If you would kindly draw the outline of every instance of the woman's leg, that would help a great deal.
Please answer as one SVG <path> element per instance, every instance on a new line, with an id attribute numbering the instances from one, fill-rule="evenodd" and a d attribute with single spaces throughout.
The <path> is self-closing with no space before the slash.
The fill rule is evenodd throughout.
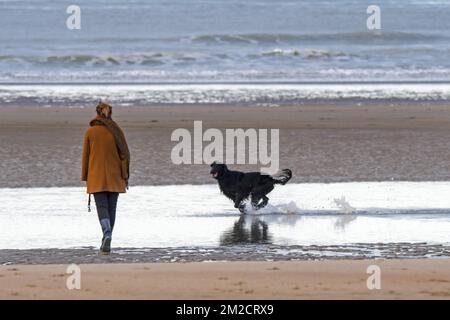
<path id="1" fill-rule="evenodd" d="M 119 193 L 115 192 L 109 192 L 108 195 L 108 207 L 109 215 L 111 226 L 111 231 L 113 231 L 115 223 L 116 216 L 117 200 L 118 202 Z"/>
<path id="2" fill-rule="evenodd" d="M 94 199 L 95 199 L 98 216 L 100 223 L 102 229 L 103 235 L 101 250 L 109 252 L 110 248 L 110 244 L 112 233 L 111 221 L 109 214 L 109 209 L 108 192 L 100 192 L 98 193 L 94 193 Z"/>

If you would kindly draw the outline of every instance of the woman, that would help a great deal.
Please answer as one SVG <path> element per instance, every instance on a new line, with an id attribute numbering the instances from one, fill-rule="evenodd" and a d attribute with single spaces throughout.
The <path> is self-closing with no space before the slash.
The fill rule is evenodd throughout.
<path id="1" fill-rule="evenodd" d="M 123 132 L 119 126 L 112 120 L 112 107 L 108 104 L 100 101 L 96 108 L 97 116 L 90 123 L 90 128 L 87 129 L 84 140 L 82 163 L 82 181 L 86 181 L 89 198 L 89 207 L 90 205 L 90 195 L 94 195 L 98 216 L 103 234 L 100 250 L 102 254 L 109 254 L 111 250 L 111 245 L 112 233 L 114 226 L 116 214 L 116 210 L 119 193 L 125 193 L 128 186 L 130 155 L 127 143 Z"/>

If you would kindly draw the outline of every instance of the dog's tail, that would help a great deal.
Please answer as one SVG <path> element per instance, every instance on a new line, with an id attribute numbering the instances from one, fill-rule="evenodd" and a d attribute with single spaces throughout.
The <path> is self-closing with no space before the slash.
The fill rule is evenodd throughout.
<path id="1" fill-rule="evenodd" d="M 284 185 L 291 179 L 292 175 L 292 171 L 289 169 L 283 169 L 280 174 L 274 177 L 273 178 L 275 182 L 273 183 L 278 184 Z"/>

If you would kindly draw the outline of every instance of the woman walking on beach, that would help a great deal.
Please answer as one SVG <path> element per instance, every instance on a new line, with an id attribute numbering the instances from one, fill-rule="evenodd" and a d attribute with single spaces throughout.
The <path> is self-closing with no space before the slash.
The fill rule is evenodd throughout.
<path id="1" fill-rule="evenodd" d="M 111 246 L 112 234 L 115 222 L 117 202 L 119 193 L 125 193 L 128 186 L 130 154 L 124 134 L 120 127 L 112 119 L 112 107 L 108 104 L 100 101 L 96 107 L 97 117 L 90 121 L 90 128 L 87 129 L 84 140 L 82 163 L 82 175 L 81 180 L 86 182 L 89 198 L 93 193 L 103 236 L 100 251 L 105 254 L 109 254 L 111 250 Z"/>

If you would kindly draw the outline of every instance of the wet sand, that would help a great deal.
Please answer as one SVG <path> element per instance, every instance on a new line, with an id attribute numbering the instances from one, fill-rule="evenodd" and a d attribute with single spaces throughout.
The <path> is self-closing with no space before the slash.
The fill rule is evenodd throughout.
<path id="1" fill-rule="evenodd" d="M 201 300 L 208 299 L 450 299 L 450 259 L 440 260 L 379 260 L 345 261 L 257 262 L 219 262 L 215 263 L 137 264 L 81 265 L 81 290 L 67 290 L 66 281 L 69 276 L 66 272 L 68 265 L 0 266 L 0 299 L 197 299 Z M 367 285 L 367 268 L 371 265 L 378 265 L 381 271 L 381 290 L 368 290 Z"/>
<path id="2" fill-rule="evenodd" d="M 154 248 L 113 248 L 112 254 L 106 256 L 98 254 L 98 248 L 88 247 L 65 249 L 50 248 L 46 249 L 0 249 L 0 265 L 32 265 L 55 264 L 111 264 L 124 263 L 199 262 L 238 261 L 282 261 L 319 260 L 323 259 L 332 260 L 341 260 L 348 259 L 357 260 L 380 259 L 441 259 L 450 257 L 450 246 L 439 244 L 415 243 L 356 243 L 352 244 L 330 245 L 296 245 L 252 244 L 209 246 L 200 247 L 189 246 Z"/>
<path id="3" fill-rule="evenodd" d="M 192 129 L 194 120 L 202 120 L 204 127 L 231 128 L 280 128 L 280 167 L 291 167 L 294 172 L 293 182 L 384 181 L 388 180 L 433 181 L 449 180 L 448 160 L 450 156 L 450 107 L 443 105 L 413 105 L 376 105 L 362 106 L 352 105 L 259 107 L 249 106 L 203 106 L 199 105 L 126 107 L 119 107 L 114 110 L 114 117 L 125 129 L 133 156 L 131 185 L 142 185 L 193 183 L 211 183 L 207 165 L 175 165 L 170 162 L 170 152 L 176 143 L 170 141 L 171 132 L 176 128 Z M 26 187 L 79 186 L 81 144 L 87 124 L 93 116 L 92 108 L 46 107 L 0 107 L 0 175 L 1 187 Z M 234 166 L 233 169 L 254 170 L 257 166 Z"/>

